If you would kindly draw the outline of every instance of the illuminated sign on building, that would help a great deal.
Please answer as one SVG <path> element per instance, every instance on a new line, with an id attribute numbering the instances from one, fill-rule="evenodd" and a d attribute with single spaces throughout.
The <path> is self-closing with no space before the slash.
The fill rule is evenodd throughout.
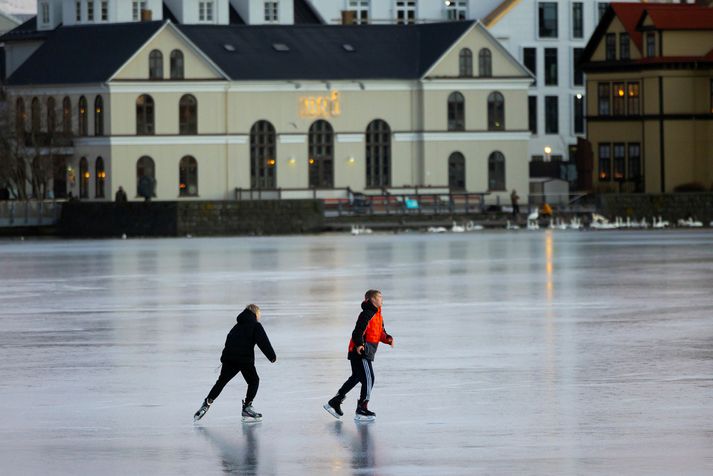
<path id="1" fill-rule="evenodd" d="M 299 98 L 299 113 L 301 117 L 314 118 L 328 118 L 341 115 L 340 93 L 337 91 L 331 91 L 329 95 L 325 96 L 304 96 Z"/>

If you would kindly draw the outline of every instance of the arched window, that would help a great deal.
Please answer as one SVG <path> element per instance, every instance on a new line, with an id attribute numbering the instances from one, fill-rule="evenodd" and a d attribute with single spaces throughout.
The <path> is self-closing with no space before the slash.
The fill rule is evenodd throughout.
<path id="1" fill-rule="evenodd" d="M 369 123 L 366 130 L 366 183 L 367 187 L 387 187 L 391 185 L 391 131 L 389 126 L 385 121 L 377 119 Z"/>
<path id="2" fill-rule="evenodd" d="M 95 136 L 104 136 L 104 118 L 103 99 L 101 95 L 97 95 L 95 99 L 94 112 L 94 130 Z"/>
<path id="3" fill-rule="evenodd" d="M 170 78 L 175 80 L 184 79 L 184 56 L 181 50 L 176 49 L 171 52 L 170 57 Z"/>
<path id="4" fill-rule="evenodd" d="M 87 108 L 87 102 L 85 97 L 81 96 L 79 100 L 78 106 L 79 110 L 78 123 L 78 132 L 80 136 L 88 136 L 88 124 L 87 117 L 88 113 Z"/>
<path id="5" fill-rule="evenodd" d="M 469 48 L 464 48 L 460 50 L 459 59 L 459 75 L 462 77 L 473 77 L 473 65 L 472 52 Z"/>
<path id="6" fill-rule="evenodd" d="M 197 100 L 193 95 L 187 94 L 182 96 L 179 102 L 179 134 L 184 135 L 197 134 Z"/>
<path id="7" fill-rule="evenodd" d="M 492 58 L 491 51 L 487 48 L 482 48 L 479 52 L 479 77 L 492 77 Z"/>
<path id="8" fill-rule="evenodd" d="M 502 191 L 506 190 L 505 179 L 505 157 L 501 152 L 496 151 L 491 153 L 488 159 L 488 187 L 489 191 Z"/>
<path id="9" fill-rule="evenodd" d="M 465 101 L 463 95 L 459 92 L 452 92 L 448 98 L 448 131 L 461 131 L 465 130 Z"/>
<path id="10" fill-rule="evenodd" d="M 105 166 L 104 161 L 102 157 L 97 157 L 95 165 L 95 198 L 105 198 L 105 183 L 106 177 Z"/>
<path id="11" fill-rule="evenodd" d="M 151 96 L 147 95 L 142 95 L 137 98 L 136 105 L 136 119 L 137 135 L 152 135 L 155 133 L 154 120 L 155 111 L 154 110 L 154 102 Z"/>
<path id="12" fill-rule="evenodd" d="M 334 179 L 333 175 L 334 165 L 333 150 L 334 152 L 334 135 L 332 126 L 327 122 L 323 120 L 317 120 L 309 128 L 308 164 L 309 172 L 309 187 L 314 188 L 333 188 Z"/>
<path id="13" fill-rule="evenodd" d="M 18 137 L 24 135 L 25 131 L 25 121 L 26 117 L 25 106 L 24 100 L 21 98 L 17 98 L 16 103 L 16 115 L 15 119 L 16 131 Z"/>
<path id="14" fill-rule="evenodd" d="M 137 162 L 136 170 L 137 188 L 137 195 L 146 198 L 155 197 L 155 186 L 156 182 L 155 175 L 155 165 L 153 159 L 147 156 L 142 156 Z"/>
<path id="15" fill-rule="evenodd" d="M 156 80 L 163 79 L 163 56 L 160 50 L 152 50 L 149 55 L 149 79 Z"/>
<path id="16" fill-rule="evenodd" d="M 31 102 L 31 130 L 33 134 L 39 133 L 41 129 L 41 108 L 39 99 L 36 97 L 34 97 Z"/>
<path id="17" fill-rule="evenodd" d="M 79 198 L 88 198 L 88 189 L 90 177 L 90 173 L 88 169 L 88 162 L 86 157 L 81 157 L 79 164 L 79 173 L 80 177 L 79 188 Z"/>
<path id="18" fill-rule="evenodd" d="M 504 98 L 502 94 L 498 92 L 492 92 L 488 97 L 488 130 L 505 130 L 505 117 Z"/>
<path id="19" fill-rule="evenodd" d="M 63 122 L 63 132 L 66 134 L 71 134 L 72 130 L 72 121 L 71 100 L 68 96 L 63 99 L 63 114 L 62 118 Z"/>
<path id="20" fill-rule="evenodd" d="M 54 97 L 50 96 L 47 100 L 47 131 L 51 134 L 55 132 L 56 128 L 56 106 Z"/>
<path id="21" fill-rule="evenodd" d="M 454 152 L 449 156 L 448 163 L 448 185 L 451 190 L 465 190 L 466 186 L 465 181 L 465 159 L 462 153 L 458 152 Z"/>
<path id="22" fill-rule="evenodd" d="M 250 131 L 250 152 L 251 174 L 251 188 L 258 189 L 272 189 L 276 188 L 276 134 L 274 126 L 268 121 L 261 120 L 253 124 Z"/>
<path id="23" fill-rule="evenodd" d="M 196 159 L 191 156 L 184 156 L 179 163 L 179 196 L 183 197 L 192 196 L 198 196 L 198 165 Z"/>

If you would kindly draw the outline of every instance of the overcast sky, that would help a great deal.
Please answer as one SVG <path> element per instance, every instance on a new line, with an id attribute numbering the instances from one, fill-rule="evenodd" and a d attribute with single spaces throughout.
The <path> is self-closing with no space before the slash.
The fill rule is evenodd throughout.
<path id="1" fill-rule="evenodd" d="M 36 12 L 36 0 L 0 0 L 0 9 L 6 12 L 11 13 L 32 13 Z"/>

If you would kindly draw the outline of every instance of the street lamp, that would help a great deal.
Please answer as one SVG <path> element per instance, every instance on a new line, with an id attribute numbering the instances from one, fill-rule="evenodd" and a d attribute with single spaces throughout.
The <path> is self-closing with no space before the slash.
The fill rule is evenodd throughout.
<path id="1" fill-rule="evenodd" d="M 550 161 L 551 157 L 552 149 L 550 146 L 546 146 L 544 147 L 545 161 Z"/>

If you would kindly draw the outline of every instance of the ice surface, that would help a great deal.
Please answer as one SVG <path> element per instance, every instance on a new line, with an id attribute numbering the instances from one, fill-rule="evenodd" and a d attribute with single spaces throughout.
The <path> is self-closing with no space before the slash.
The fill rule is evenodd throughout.
<path id="1" fill-rule="evenodd" d="M 542 474 L 713 474 L 713 233 L 704 230 L 685 232 L 488 232 L 440 235 L 407 234 L 395 235 L 140 240 L 0 241 L 0 473 L 5 474 L 268 474 L 287 475 L 356 474 L 403 475 Z M 263 423 L 243 426 L 239 410 L 246 384 L 238 375 L 197 425 L 191 419 L 214 382 L 224 339 L 238 312 L 251 301 L 263 306 L 263 322 L 280 359 L 272 365 L 258 352 L 257 366 L 262 382 L 254 407 L 265 415 Z M 364 290 L 383 289 L 385 327 L 395 338 L 395 348 L 381 345 L 375 363 L 375 386 L 370 407 L 378 414 L 376 423 L 357 424 L 352 420 L 357 388 L 347 398 L 344 421 L 338 422 L 321 408 L 347 376 L 346 346 Z"/>

